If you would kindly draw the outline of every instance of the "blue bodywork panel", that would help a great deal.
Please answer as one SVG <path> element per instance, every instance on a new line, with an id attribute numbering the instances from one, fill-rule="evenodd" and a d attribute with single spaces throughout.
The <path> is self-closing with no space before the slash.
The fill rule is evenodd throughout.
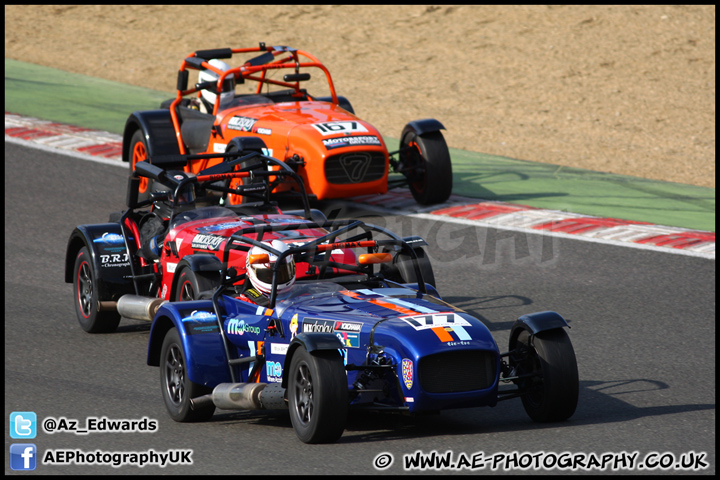
<path id="1" fill-rule="evenodd" d="M 157 366 L 162 338 L 170 327 L 178 328 L 187 357 L 188 377 L 192 382 L 212 387 L 222 382 L 255 382 L 288 384 L 284 374 L 297 347 L 301 345 L 309 351 L 339 349 L 346 365 L 351 404 L 379 407 L 391 407 L 416 412 L 496 404 L 500 363 L 499 349 L 486 326 L 477 319 L 431 295 L 425 295 L 410 287 L 349 290 L 335 282 L 297 283 L 286 296 L 280 296 L 273 311 L 226 295 L 217 299 L 222 316 L 219 324 L 211 300 L 165 304 L 157 313 L 151 331 L 148 364 Z M 248 359 L 228 366 L 223 334 L 226 338 L 230 359 Z"/>

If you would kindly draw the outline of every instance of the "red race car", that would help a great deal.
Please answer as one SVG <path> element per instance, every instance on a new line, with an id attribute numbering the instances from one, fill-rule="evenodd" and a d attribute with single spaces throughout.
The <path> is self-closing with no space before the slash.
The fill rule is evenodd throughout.
<path id="1" fill-rule="evenodd" d="M 127 121 L 123 137 L 123 160 L 129 163 L 131 175 L 137 162 L 146 161 L 164 168 L 181 168 L 185 171 L 195 173 L 221 162 L 223 158 L 206 158 L 185 163 L 184 154 L 221 153 L 242 150 L 242 139 L 254 137 L 262 141 L 265 154 L 283 161 L 301 177 L 309 195 L 319 200 L 385 193 L 390 188 L 407 185 L 419 204 L 443 203 L 452 192 L 452 170 L 449 152 L 441 131 L 443 124 L 433 119 L 411 121 L 403 128 L 398 151 L 389 152 L 380 132 L 369 123 L 357 117 L 349 101 L 337 94 L 329 71 L 318 59 L 306 52 L 285 46 L 267 46 L 262 42 L 258 47 L 233 49 L 229 48 L 195 51 L 183 60 L 179 70 L 176 97 L 163 103 L 160 110 L 133 112 Z M 316 88 L 329 87 L 329 96 L 315 96 L 299 86 L 304 82 Z M 273 194 L 294 192 L 295 182 L 285 181 L 276 186 Z M 252 93 L 236 94 L 236 86 L 253 81 L 258 84 Z M 141 198 L 147 198 L 153 182 L 146 179 L 140 186 Z M 223 61 L 243 54 L 250 58 L 232 67 Z M 222 200 L 229 204 L 242 203 L 244 197 L 228 194 Z M 197 83 L 189 87 L 190 70 L 198 70 Z M 319 72 L 325 81 L 311 80 L 311 73 Z M 236 179 L 229 186 L 234 187 L 248 180 Z M 278 72 L 283 73 L 282 78 L 273 78 Z M 396 173 L 391 180 L 388 173 Z"/>
<path id="2" fill-rule="evenodd" d="M 311 209 L 300 177 L 285 164 L 251 149 L 220 154 L 223 162 L 195 174 L 176 170 L 166 170 L 146 162 L 139 162 L 128 186 L 127 210 L 112 214 L 106 223 L 78 225 L 73 231 L 67 245 L 65 268 L 65 282 L 72 283 L 76 314 L 82 328 L 90 333 L 115 331 L 121 317 L 150 321 L 156 309 L 165 301 L 192 301 L 203 297 L 229 278 L 237 285 L 237 295 L 254 295 L 251 300 L 259 304 L 260 296 L 245 279 L 248 268 L 248 252 L 253 245 L 245 244 L 233 249 L 224 248 L 236 237 L 252 238 L 255 243 L 271 242 L 274 249 L 321 240 L 327 244 L 314 245 L 318 255 L 299 258 L 296 267 L 298 281 L 310 277 L 330 278 L 358 271 L 358 259 L 350 246 L 334 242 L 335 238 L 361 223 L 353 220 L 328 221 L 322 212 Z M 420 237 L 400 237 L 379 227 L 373 227 L 394 241 L 405 245 L 405 251 L 380 252 L 386 265 L 379 265 L 386 279 L 411 284 L 421 278 L 432 286 L 435 282 L 430 262 L 423 249 L 426 244 Z M 287 178 L 295 181 L 304 206 L 300 211 L 281 211 L 275 202 L 270 200 L 270 193 Z M 235 195 L 247 200 L 238 205 L 217 206 L 218 192 Z M 138 189 L 142 179 L 152 180 L 153 186 L 148 198 L 140 201 Z M 252 179 L 249 183 L 230 190 L 224 183 L 233 179 Z M 209 160 L 210 154 L 187 155 L 186 163 Z M 269 288 L 258 275 L 253 284 L 261 294 Z M 368 239 L 369 232 L 363 232 L 346 240 L 352 243 Z M 237 167 L 248 162 L 261 164 L 261 168 Z M 374 256 L 364 260 L 362 269 L 374 262 Z"/>

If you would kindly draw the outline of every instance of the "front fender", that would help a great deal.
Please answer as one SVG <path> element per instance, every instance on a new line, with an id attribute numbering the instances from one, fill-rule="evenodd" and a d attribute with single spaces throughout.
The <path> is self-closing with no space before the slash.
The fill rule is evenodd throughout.
<path id="1" fill-rule="evenodd" d="M 297 349 L 302 346 L 310 353 L 317 351 L 324 351 L 337 350 L 339 356 L 339 350 L 344 348 L 342 343 L 334 333 L 300 333 L 290 342 L 284 363 L 283 372 L 289 371 L 293 356 Z M 288 383 L 287 376 L 283 373 L 282 387 L 287 389 Z"/>
<path id="2" fill-rule="evenodd" d="M 142 130 L 145 137 L 148 152 L 147 153 L 153 164 L 158 164 L 153 159 L 156 157 L 169 155 L 180 154 L 177 137 L 172 122 L 171 115 L 169 110 L 151 110 L 149 111 L 137 111 L 132 113 L 127 120 L 123 135 L 123 140 L 122 161 L 128 162 L 132 154 L 130 142 L 135 131 Z M 161 165 L 163 168 L 178 167 L 184 167 L 184 161 L 182 164 L 174 165 L 165 164 Z"/>
<path id="3" fill-rule="evenodd" d="M 418 135 L 420 135 L 441 130 L 445 128 L 442 123 L 435 119 L 424 119 L 418 120 L 411 121 L 406 125 L 405 129 L 411 129 Z"/>
<path id="4" fill-rule="evenodd" d="M 223 344 L 216 317 L 213 311 L 212 302 L 208 300 L 167 303 L 160 307 L 153 320 L 150 332 L 147 359 L 147 364 L 151 366 L 161 366 L 161 352 L 163 341 L 168 331 L 173 328 L 177 329 L 181 340 L 185 357 L 188 378 L 194 383 L 211 387 L 221 383 L 231 381 Z"/>
<path id="5" fill-rule="evenodd" d="M 513 325 L 511 329 L 509 344 L 509 349 L 513 351 L 518 336 L 522 330 L 527 330 L 533 335 L 540 332 L 569 326 L 563 317 L 554 311 L 544 311 L 524 315 L 520 317 Z"/>

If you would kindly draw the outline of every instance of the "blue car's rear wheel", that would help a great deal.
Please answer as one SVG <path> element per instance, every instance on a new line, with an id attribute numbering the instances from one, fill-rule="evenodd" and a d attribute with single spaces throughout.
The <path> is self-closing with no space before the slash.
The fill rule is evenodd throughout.
<path id="1" fill-rule="evenodd" d="M 167 411 L 172 419 L 179 422 L 205 421 L 213 415 L 215 408 L 212 404 L 202 407 L 191 408 L 190 400 L 212 392 L 211 388 L 191 382 L 187 374 L 187 364 L 186 355 L 177 329 L 173 328 L 166 333 L 161 350 L 161 361 L 160 365 L 162 394 Z"/>
<path id="2" fill-rule="evenodd" d="M 343 433 L 346 421 L 348 408 L 347 379 L 342 358 L 336 350 L 309 353 L 304 347 L 299 347 L 292 358 L 289 375 L 288 399 L 291 421 L 299 439 L 306 443 L 334 443 Z"/>
<path id="3" fill-rule="evenodd" d="M 548 422 L 565 420 L 574 414 L 578 402 L 579 384 L 577 364 L 573 347 L 567 333 L 562 329 L 554 329 L 540 332 L 531 337 L 527 330 L 521 331 L 517 339 L 518 353 L 513 361 L 518 375 L 533 374 L 518 383 L 519 388 L 528 392 L 521 396 L 523 405 L 528 415 L 536 422 Z"/>

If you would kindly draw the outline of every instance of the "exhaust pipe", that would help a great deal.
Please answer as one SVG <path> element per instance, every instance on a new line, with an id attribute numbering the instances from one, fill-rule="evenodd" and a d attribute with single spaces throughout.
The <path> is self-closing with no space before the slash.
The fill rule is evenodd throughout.
<path id="1" fill-rule="evenodd" d="M 155 298 L 127 294 L 120 297 L 117 303 L 117 311 L 122 317 L 139 320 L 152 321 L 157 311 L 162 304 L 166 303 L 166 300 Z"/>
<path id="2" fill-rule="evenodd" d="M 191 400 L 192 410 L 213 403 L 217 408 L 229 410 L 237 410 L 288 409 L 285 397 L 285 389 L 279 384 L 251 383 L 223 383 L 216 386 L 212 393 Z"/>
<path id="3" fill-rule="evenodd" d="M 117 302 L 115 301 L 99 301 L 98 304 L 98 310 L 101 311 L 116 311 L 117 309 Z"/>

